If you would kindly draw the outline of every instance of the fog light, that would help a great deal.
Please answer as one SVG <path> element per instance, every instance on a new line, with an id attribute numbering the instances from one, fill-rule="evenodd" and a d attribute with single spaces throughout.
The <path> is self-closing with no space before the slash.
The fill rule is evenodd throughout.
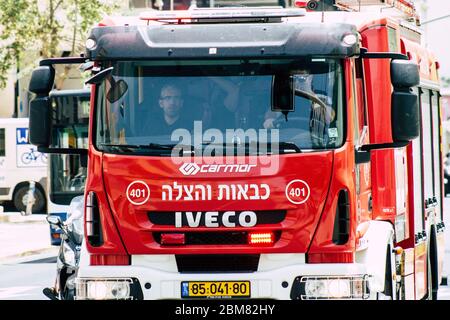
<path id="1" fill-rule="evenodd" d="M 325 299 L 366 299 L 369 297 L 368 282 L 368 276 L 327 276 L 329 277 L 321 276 L 306 276 L 304 277 L 298 277 L 294 283 L 291 294 L 291 298 L 296 299 L 308 300 Z"/>
<path id="2" fill-rule="evenodd" d="M 117 282 L 112 285 L 111 293 L 115 298 L 116 299 L 128 299 L 130 295 L 130 288 L 129 283 L 122 281 L 121 282 Z"/>
<path id="3" fill-rule="evenodd" d="M 132 279 L 98 279 L 92 278 L 86 279 L 82 279 L 78 278 L 76 282 L 76 300 L 126 300 L 135 298 L 131 294 L 131 286 L 133 282 Z"/>

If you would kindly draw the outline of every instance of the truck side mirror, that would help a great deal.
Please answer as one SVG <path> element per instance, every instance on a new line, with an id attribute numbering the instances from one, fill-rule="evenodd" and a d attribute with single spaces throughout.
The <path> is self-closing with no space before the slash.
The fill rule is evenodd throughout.
<path id="1" fill-rule="evenodd" d="M 52 225 L 56 226 L 60 226 L 62 223 L 62 221 L 60 217 L 58 216 L 50 215 L 46 217 L 47 222 Z"/>
<path id="2" fill-rule="evenodd" d="M 410 88 L 419 85 L 420 81 L 419 69 L 417 64 L 409 60 L 392 59 L 390 68 L 391 70 L 391 81 L 394 88 L 391 98 L 391 119 L 392 137 L 394 142 L 408 142 L 418 137 L 420 133 L 420 117 L 417 95 L 412 92 Z"/>
<path id="3" fill-rule="evenodd" d="M 420 135 L 420 114 L 417 94 L 413 93 L 411 88 L 420 84 L 419 66 L 402 53 L 390 52 L 367 52 L 367 49 L 361 49 L 361 57 L 365 59 L 391 59 L 390 68 L 390 76 L 393 89 L 391 96 L 391 128 L 392 142 L 388 142 L 382 141 L 361 146 L 360 151 L 367 152 L 367 151 L 402 147 L 406 146 L 414 139 Z M 368 159 L 361 159 L 362 163 Z"/>
<path id="4" fill-rule="evenodd" d="M 294 100 L 294 96 L 295 94 L 293 77 L 287 73 L 282 74 L 276 74 L 273 78 L 271 103 L 272 101 L 271 110 L 276 111 L 282 112 L 286 114 L 291 111 L 295 111 Z"/>
<path id="5" fill-rule="evenodd" d="M 30 103 L 29 114 L 29 137 L 30 143 L 39 147 L 49 147 L 51 140 L 51 106 L 49 97 L 49 93 L 53 86 L 55 75 L 55 69 L 51 66 L 40 66 L 33 70 L 29 86 L 29 90 L 37 95 Z"/>
<path id="6" fill-rule="evenodd" d="M 51 142 L 51 131 L 52 119 L 50 99 L 47 95 L 43 97 L 38 97 L 34 99 L 30 102 L 29 127 L 29 135 L 30 143 L 39 147 L 48 147 Z"/>
<path id="7" fill-rule="evenodd" d="M 392 59 L 390 67 L 391 77 L 391 81 L 394 88 L 399 89 L 410 88 L 419 85 L 420 81 L 419 69 L 417 64 L 409 60 Z"/>
<path id="8" fill-rule="evenodd" d="M 391 97 L 391 117 L 392 137 L 394 142 L 408 142 L 418 137 L 420 133 L 420 124 L 418 100 L 417 94 L 407 91 L 400 91 L 394 90 Z"/>
<path id="9" fill-rule="evenodd" d="M 35 69 L 32 74 L 29 86 L 29 91 L 30 91 L 38 95 L 43 95 L 47 97 L 53 86 L 55 75 L 55 71 L 53 67 L 49 66 L 40 66 Z"/>

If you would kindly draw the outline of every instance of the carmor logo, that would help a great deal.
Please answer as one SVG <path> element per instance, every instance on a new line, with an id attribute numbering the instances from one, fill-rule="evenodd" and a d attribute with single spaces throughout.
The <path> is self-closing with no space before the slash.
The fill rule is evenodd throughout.
<path id="1" fill-rule="evenodd" d="M 197 174 L 200 170 L 200 167 L 195 163 L 184 163 L 179 169 L 182 174 L 187 176 L 189 175 L 193 175 Z"/>
<path id="2" fill-rule="evenodd" d="M 188 176 L 195 175 L 200 172 L 203 173 L 218 173 L 223 172 L 228 173 L 226 172 L 233 173 L 247 173 L 257 166 L 256 165 L 248 164 L 226 164 L 228 165 L 220 164 L 205 164 L 200 166 L 195 163 L 185 163 L 178 169 L 182 174 Z"/>

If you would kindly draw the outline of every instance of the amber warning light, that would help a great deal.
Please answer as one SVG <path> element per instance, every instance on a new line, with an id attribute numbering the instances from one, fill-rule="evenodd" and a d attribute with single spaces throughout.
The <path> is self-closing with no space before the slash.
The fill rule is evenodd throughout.
<path id="1" fill-rule="evenodd" d="M 252 232 L 248 234 L 248 243 L 251 245 L 272 245 L 274 242 L 274 233 L 272 232 Z"/>
<path id="2" fill-rule="evenodd" d="M 238 8 L 198 8 L 189 10 L 169 11 L 153 11 L 141 13 L 139 17 L 141 20 L 154 21 L 178 21 L 202 19 L 233 19 L 266 18 L 273 18 L 292 17 L 305 16 L 305 9 L 295 8 L 285 9 L 281 7 L 277 8 L 269 7 L 256 7 L 242 8 Z"/>

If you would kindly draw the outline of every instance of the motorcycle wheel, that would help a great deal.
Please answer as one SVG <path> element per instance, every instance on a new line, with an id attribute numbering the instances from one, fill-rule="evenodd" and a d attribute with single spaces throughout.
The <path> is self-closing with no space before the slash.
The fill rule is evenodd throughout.
<path id="1" fill-rule="evenodd" d="M 67 270 L 65 268 L 60 271 L 60 277 L 61 275 L 60 282 L 60 299 L 63 300 L 74 300 L 75 294 L 75 288 L 71 288 L 68 286 L 68 282 L 71 276 L 70 274 L 67 274 Z"/>
<path id="2" fill-rule="evenodd" d="M 62 293 L 61 299 L 64 300 L 74 300 L 75 294 L 74 289 L 70 289 L 66 287 L 65 287 L 63 292 Z"/>

